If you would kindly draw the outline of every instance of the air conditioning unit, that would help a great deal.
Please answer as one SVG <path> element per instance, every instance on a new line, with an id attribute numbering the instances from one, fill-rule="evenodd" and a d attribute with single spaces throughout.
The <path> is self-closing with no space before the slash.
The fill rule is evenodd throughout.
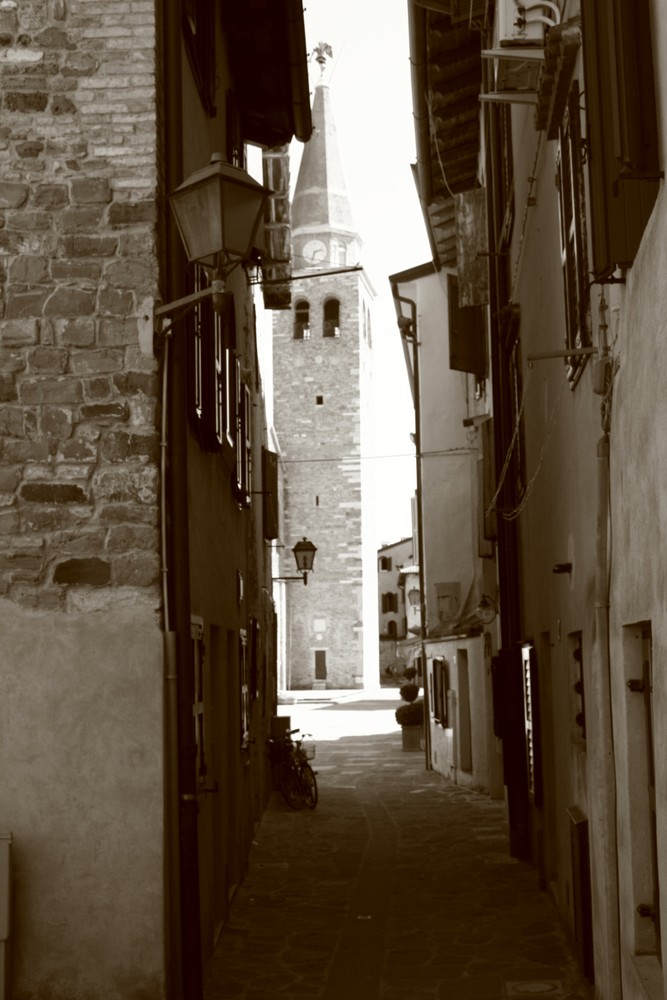
<path id="1" fill-rule="evenodd" d="M 498 42 L 501 47 L 524 46 L 539 46 L 544 44 L 545 29 L 560 22 L 560 13 L 557 4 L 552 2 L 543 3 L 531 1 L 524 3 L 519 0 L 498 0 Z"/>

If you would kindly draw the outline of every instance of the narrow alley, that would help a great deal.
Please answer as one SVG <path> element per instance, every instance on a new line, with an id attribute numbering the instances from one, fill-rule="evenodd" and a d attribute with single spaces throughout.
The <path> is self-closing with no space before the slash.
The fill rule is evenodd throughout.
<path id="1" fill-rule="evenodd" d="M 207 970 L 204 1000 L 374 1000 L 419 1000 L 425 998 L 476 1000 L 529 996 L 555 997 L 561 1000 L 588 1000 L 591 994 L 573 958 L 547 895 L 539 890 L 535 869 L 509 858 L 504 803 L 451 784 L 439 774 L 425 771 L 423 753 L 402 751 L 401 732 L 394 718 L 398 692 L 382 691 L 373 699 L 284 707 L 292 722 L 317 740 L 316 768 L 320 795 L 317 809 L 293 811 L 275 791 L 257 834 L 247 875 L 233 903 L 231 916 Z"/>

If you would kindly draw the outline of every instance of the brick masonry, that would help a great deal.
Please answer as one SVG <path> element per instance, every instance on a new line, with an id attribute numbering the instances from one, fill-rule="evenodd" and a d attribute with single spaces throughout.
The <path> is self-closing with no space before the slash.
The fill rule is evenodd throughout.
<path id="1" fill-rule="evenodd" d="M 66 608 L 72 588 L 134 588 L 156 592 L 159 578 L 158 518 L 159 384 L 152 346 L 152 304 L 157 293 L 156 218 L 157 171 L 156 64 L 155 4 L 146 0 L 2 0 L 0 7 L 0 595 L 32 608 Z"/>
<path id="2" fill-rule="evenodd" d="M 293 310 L 273 314 L 275 423 L 282 452 L 285 486 L 283 519 L 284 573 L 294 573 L 291 546 L 305 534 L 318 548 L 314 569 L 306 588 L 292 585 L 287 597 L 287 677 L 290 688 L 313 688 L 315 681 L 315 650 L 326 654 L 327 688 L 353 688 L 361 685 L 364 674 L 364 592 L 366 567 L 363 548 L 363 507 L 365 500 L 361 461 L 365 440 L 365 409 L 368 392 L 368 357 L 370 349 L 364 322 L 364 310 L 369 307 L 370 297 L 363 278 L 353 273 L 294 280 L 292 288 Z M 323 337 L 323 302 L 333 297 L 340 301 L 340 337 Z M 310 305 L 311 338 L 293 339 L 294 307 L 304 298 Z M 377 647 L 377 631 L 372 636 Z"/>

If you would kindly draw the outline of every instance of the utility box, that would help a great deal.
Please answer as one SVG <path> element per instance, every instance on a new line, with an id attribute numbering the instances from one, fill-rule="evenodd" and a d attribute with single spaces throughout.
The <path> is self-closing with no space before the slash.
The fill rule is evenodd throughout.
<path id="1" fill-rule="evenodd" d="M 280 739 L 286 737 L 291 728 L 291 717 L 287 716 L 274 716 L 271 720 L 271 739 Z"/>
<path id="2" fill-rule="evenodd" d="M 514 0 L 500 0 L 497 10 L 499 46 L 536 46 L 543 45 L 546 17 L 543 5 L 537 2 L 531 2 L 519 3 Z"/>
<path id="3" fill-rule="evenodd" d="M 10 944 L 12 897 L 12 833 L 0 833 L 0 1000 L 7 1000 L 10 996 Z"/>

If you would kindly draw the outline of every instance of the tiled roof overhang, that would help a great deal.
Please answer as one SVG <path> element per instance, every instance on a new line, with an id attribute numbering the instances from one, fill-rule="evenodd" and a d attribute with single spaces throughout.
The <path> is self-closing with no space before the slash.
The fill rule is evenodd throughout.
<path id="1" fill-rule="evenodd" d="M 442 266 L 456 266 L 456 242 L 454 196 L 477 186 L 480 145 L 480 94 L 482 86 L 481 33 L 467 25 L 452 21 L 451 16 L 438 10 L 428 10 L 414 2 L 410 6 L 410 42 L 413 102 L 417 155 L 416 180 L 435 260 Z"/>
<path id="2" fill-rule="evenodd" d="M 229 59 L 234 81 L 236 102 L 239 109 L 241 135 L 244 140 L 268 147 L 275 147 L 287 143 L 294 137 L 304 142 L 309 139 L 312 132 L 305 32 L 301 0 L 245 0 L 237 3 L 223 3 L 223 14 L 229 39 Z"/>

